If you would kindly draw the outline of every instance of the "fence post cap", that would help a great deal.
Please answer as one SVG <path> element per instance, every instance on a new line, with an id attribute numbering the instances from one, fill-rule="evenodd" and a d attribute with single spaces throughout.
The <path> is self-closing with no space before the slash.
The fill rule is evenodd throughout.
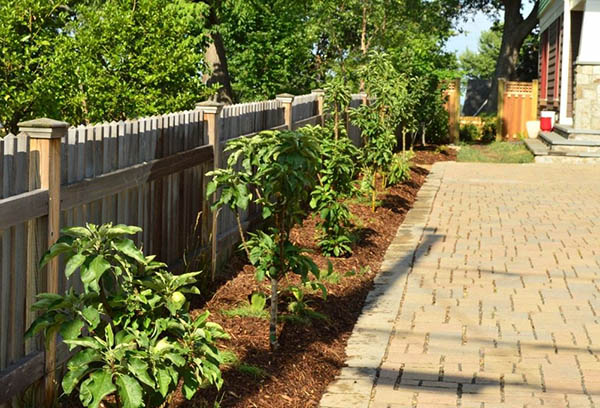
<path id="1" fill-rule="evenodd" d="M 196 109 L 201 111 L 205 113 L 215 114 L 219 114 L 223 108 L 225 104 L 220 102 L 212 101 L 208 100 L 210 101 L 204 101 L 196 104 Z"/>
<path id="2" fill-rule="evenodd" d="M 70 125 L 69 123 L 48 118 L 38 118 L 35 119 L 18 123 L 19 129 L 22 132 L 26 133 L 30 138 L 49 139 L 61 138 L 65 136 Z"/>
<path id="3" fill-rule="evenodd" d="M 283 103 L 292 103 L 294 99 L 295 96 L 291 94 L 287 93 L 284 93 L 276 95 L 276 100 Z"/>
<path id="4" fill-rule="evenodd" d="M 318 96 L 323 96 L 325 94 L 325 90 L 320 88 L 319 88 L 311 90 L 313 91 L 310 92 Z"/>

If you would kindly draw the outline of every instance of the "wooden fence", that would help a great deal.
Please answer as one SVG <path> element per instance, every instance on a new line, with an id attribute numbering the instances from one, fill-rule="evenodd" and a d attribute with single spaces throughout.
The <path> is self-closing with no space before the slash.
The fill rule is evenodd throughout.
<path id="1" fill-rule="evenodd" d="M 68 287 L 80 288 L 80 282 L 64 280 L 59 263 L 51 263 L 42 271 L 38 270 L 38 261 L 49 245 L 57 239 L 59 228 L 89 222 L 98 224 L 108 222 L 138 225 L 144 229 L 135 238 L 147 254 L 152 253 L 171 265 L 186 267 L 199 252 L 211 255 L 213 272 L 220 254 L 226 254 L 237 242 L 237 222 L 233 214 L 223 211 L 218 217 L 209 210 L 209 202 L 205 197 L 206 173 L 227 163 L 223 150 L 226 141 L 242 136 L 250 136 L 264 129 L 294 129 L 304 125 L 321 123 L 323 116 L 323 92 L 319 91 L 304 96 L 280 95 L 277 100 L 222 107 L 213 103 L 203 103 L 193 110 L 127 121 L 75 127 L 57 121 L 41 120 L 24 123 L 20 133 L 0 139 L 0 408 L 10 407 L 27 387 L 45 378 L 46 400 L 54 396 L 54 367 L 67 357 L 53 343 L 46 352 L 39 338 L 25 343 L 23 334 L 36 316 L 29 310 L 37 293 L 49 291 L 62 293 Z M 245 227 L 258 217 L 258 209 L 252 207 L 240 216 Z M 350 133 L 360 142 L 360 135 L 351 129 Z M 361 100 L 353 95 L 353 103 Z"/>
<path id="2" fill-rule="evenodd" d="M 515 82 L 498 79 L 498 114 L 497 137 L 508 140 L 514 140 L 526 135 L 526 121 L 537 120 L 538 88 L 538 81 L 528 82 Z"/>

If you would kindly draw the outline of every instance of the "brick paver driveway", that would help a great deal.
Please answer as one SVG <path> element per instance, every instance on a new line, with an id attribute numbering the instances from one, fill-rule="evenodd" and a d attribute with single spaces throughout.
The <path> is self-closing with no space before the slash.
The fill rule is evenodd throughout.
<path id="1" fill-rule="evenodd" d="M 430 213 L 423 217 L 426 227 L 397 288 L 396 298 L 400 300 L 386 350 L 374 378 L 376 385 L 370 392 L 368 407 L 596 407 L 600 408 L 600 227 L 600 166 L 536 165 L 507 165 L 440 163 L 433 168 L 441 180 L 429 201 Z"/>

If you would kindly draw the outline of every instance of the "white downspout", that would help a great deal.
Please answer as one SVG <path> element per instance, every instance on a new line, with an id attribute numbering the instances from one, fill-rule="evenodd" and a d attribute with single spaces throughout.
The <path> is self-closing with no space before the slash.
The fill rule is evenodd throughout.
<path id="1" fill-rule="evenodd" d="M 563 28 L 561 56 L 560 89 L 559 124 L 572 126 L 573 122 L 572 117 L 568 117 L 568 103 L 569 81 L 569 74 L 573 67 L 570 63 L 571 43 L 571 18 L 570 1 L 566 0 L 563 3 Z"/>

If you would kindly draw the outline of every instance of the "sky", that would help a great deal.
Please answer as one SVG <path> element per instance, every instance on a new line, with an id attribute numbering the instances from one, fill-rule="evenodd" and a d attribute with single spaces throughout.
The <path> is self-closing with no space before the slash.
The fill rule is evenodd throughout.
<path id="1" fill-rule="evenodd" d="M 473 18 L 466 21 L 461 21 L 460 26 L 464 32 L 461 34 L 451 38 L 446 44 L 445 49 L 450 52 L 456 52 L 458 56 L 467 49 L 473 51 L 477 51 L 478 42 L 481 32 L 487 30 L 492 26 L 493 20 L 484 13 L 476 13 Z"/>
<path id="2" fill-rule="evenodd" d="M 467 21 L 461 21 L 458 27 L 465 31 L 461 34 L 451 38 L 446 44 L 445 49 L 450 52 L 456 52 L 458 56 L 467 49 L 477 52 L 478 42 L 481 32 L 491 28 L 494 20 L 483 13 L 477 13 Z M 533 2 L 525 0 L 523 2 L 522 16 L 526 17 L 533 7 Z M 497 17 L 502 20 L 503 18 L 503 12 L 500 12 Z"/>

